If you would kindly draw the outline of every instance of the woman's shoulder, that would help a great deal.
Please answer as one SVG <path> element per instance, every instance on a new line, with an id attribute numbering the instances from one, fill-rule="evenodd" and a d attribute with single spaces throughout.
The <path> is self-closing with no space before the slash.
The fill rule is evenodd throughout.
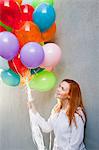
<path id="1" fill-rule="evenodd" d="M 85 117 L 84 110 L 80 107 L 78 107 L 75 112 L 75 115 L 76 119 L 82 120 L 85 124 L 86 118 Z"/>

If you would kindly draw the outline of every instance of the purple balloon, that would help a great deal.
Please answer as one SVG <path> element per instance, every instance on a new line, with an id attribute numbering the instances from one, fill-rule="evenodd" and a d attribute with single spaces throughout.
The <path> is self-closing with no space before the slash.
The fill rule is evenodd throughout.
<path id="1" fill-rule="evenodd" d="M 9 32 L 5 31 L 3 32 L 1 32 L 0 35 L 0 56 L 1 56 L 6 59 L 9 60 L 10 60 L 16 56 L 18 52 L 19 48 L 19 44 L 18 40 L 15 35 Z"/>
<path id="2" fill-rule="evenodd" d="M 31 68 L 36 68 L 43 62 L 44 58 L 44 53 L 43 49 L 41 45 L 35 42 L 30 42 L 26 44 L 22 47 L 20 54 L 20 58 L 22 62 L 26 67 Z"/>

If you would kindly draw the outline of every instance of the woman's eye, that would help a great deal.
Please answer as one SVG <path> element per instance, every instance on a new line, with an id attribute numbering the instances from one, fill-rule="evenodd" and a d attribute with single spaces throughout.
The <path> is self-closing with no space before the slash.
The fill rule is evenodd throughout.
<path id="1" fill-rule="evenodd" d="M 64 90 L 63 86 L 62 89 L 63 90 Z"/>

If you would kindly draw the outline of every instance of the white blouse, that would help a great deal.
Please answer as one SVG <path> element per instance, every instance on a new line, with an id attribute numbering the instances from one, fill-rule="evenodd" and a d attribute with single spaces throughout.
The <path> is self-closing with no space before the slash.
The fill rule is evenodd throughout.
<path id="1" fill-rule="evenodd" d="M 79 115 L 75 113 L 75 117 L 77 125 L 77 128 L 73 122 L 71 126 L 69 126 L 69 124 L 68 119 L 64 110 L 62 110 L 58 113 L 54 113 L 56 114 L 50 116 L 47 122 L 42 116 L 41 118 L 41 115 L 37 112 L 35 115 L 32 111 L 32 119 L 34 119 L 35 118 L 37 123 L 42 130 L 42 131 L 47 133 L 52 131 L 53 129 L 55 136 L 53 150 L 86 150 L 85 147 L 84 142 L 83 144 L 84 132 L 84 123 L 80 116 Z M 82 113 L 82 116 L 84 120 L 84 117 L 83 112 L 79 112 Z"/>

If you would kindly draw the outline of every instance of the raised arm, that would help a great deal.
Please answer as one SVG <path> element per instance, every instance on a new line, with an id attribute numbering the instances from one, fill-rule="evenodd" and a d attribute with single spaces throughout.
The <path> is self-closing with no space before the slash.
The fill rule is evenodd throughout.
<path id="1" fill-rule="evenodd" d="M 52 131 L 53 130 L 52 123 L 52 119 L 51 115 L 47 122 L 37 111 L 35 107 L 33 102 L 28 102 L 29 112 L 30 110 L 31 115 L 31 119 L 32 123 L 37 123 L 43 132 L 48 133 Z"/>

